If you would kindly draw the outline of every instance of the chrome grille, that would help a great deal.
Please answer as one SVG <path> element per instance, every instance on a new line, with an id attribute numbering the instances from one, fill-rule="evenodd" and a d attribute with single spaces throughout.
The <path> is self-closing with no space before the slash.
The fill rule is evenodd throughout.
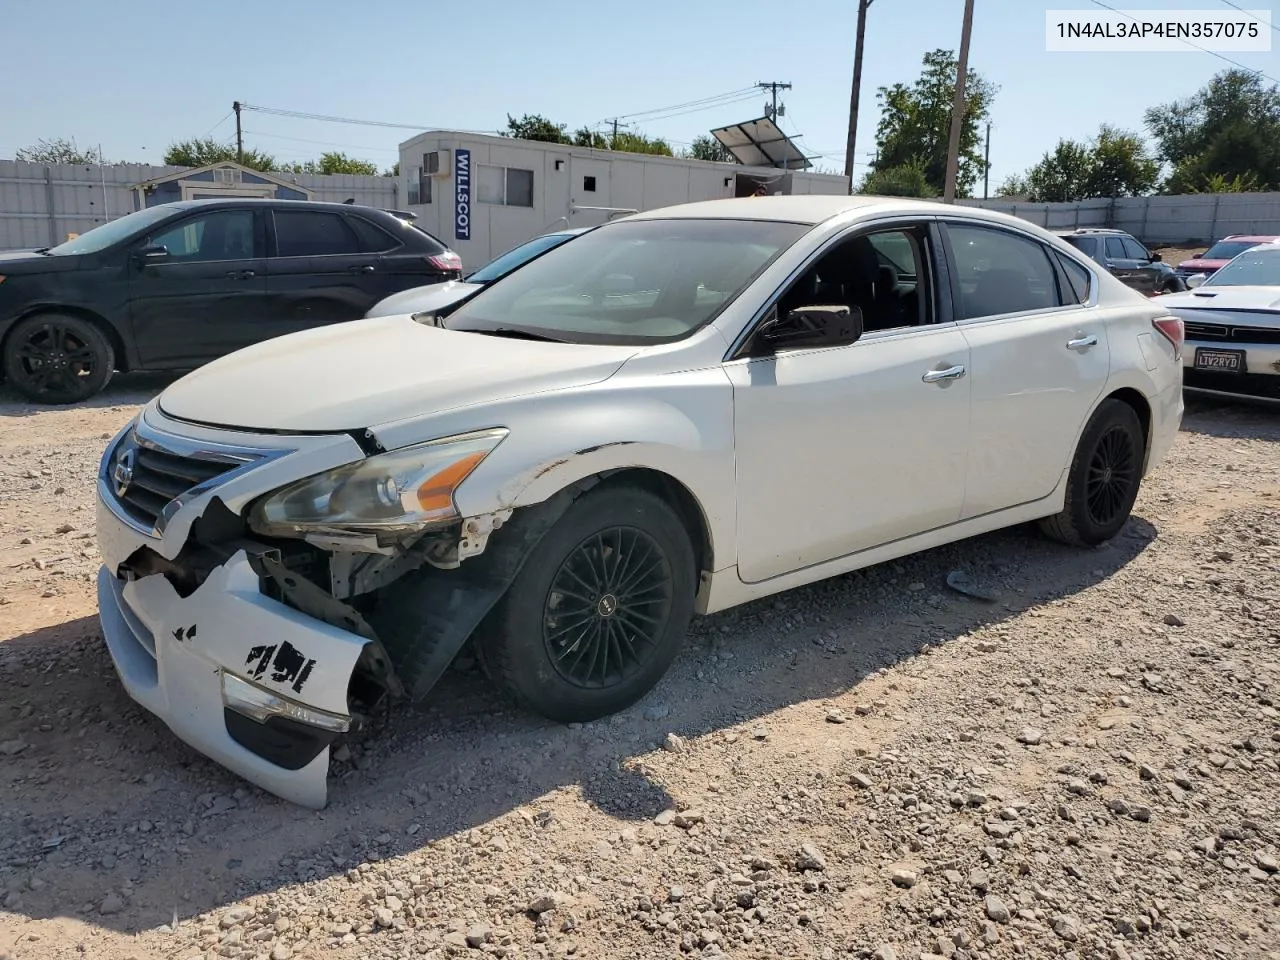
<path id="1" fill-rule="evenodd" d="M 244 459 L 201 452 L 190 454 L 165 449 L 152 439 L 141 437 L 136 428 L 129 431 L 117 446 L 107 466 L 105 479 L 116 501 L 128 516 L 145 528 L 160 529 L 162 515 L 169 504 L 248 462 Z"/>

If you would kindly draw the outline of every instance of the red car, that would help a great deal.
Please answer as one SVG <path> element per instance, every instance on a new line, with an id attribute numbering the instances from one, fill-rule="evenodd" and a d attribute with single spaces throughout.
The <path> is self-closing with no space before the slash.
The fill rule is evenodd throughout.
<path id="1" fill-rule="evenodd" d="M 1228 263 L 1238 255 L 1251 247 L 1259 244 L 1277 241 L 1280 237 L 1260 235 L 1232 235 L 1216 242 L 1206 251 L 1191 259 L 1179 263 L 1174 271 L 1186 282 L 1193 276 L 1200 275 L 1206 278 Z"/>

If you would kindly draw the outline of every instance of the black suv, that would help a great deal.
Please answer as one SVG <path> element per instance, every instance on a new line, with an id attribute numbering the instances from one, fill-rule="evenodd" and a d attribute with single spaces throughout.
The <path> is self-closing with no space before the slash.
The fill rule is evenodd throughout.
<path id="1" fill-rule="evenodd" d="M 187 370 L 256 342 L 308 328 L 361 318 L 379 299 L 404 289 L 461 277 L 460 257 L 405 216 L 367 207 L 306 201 L 232 199 L 183 201 L 155 206 L 103 224 L 56 247 L 0 255 L 0 369 L 6 382 L 36 402 L 71 403 L 99 393 L 116 370 Z"/>
<path id="2" fill-rule="evenodd" d="M 1084 228 L 1071 231 L 1057 231 L 1058 236 L 1104 267 L 1117 278 L 1132 288 L 1149 296 L 1186 290 L 1187 286 L 1170 265 L 1163 263 L 1160 254 L 1152 252 L 1130 234 L 1119 230 L 1095 228 Z"/>

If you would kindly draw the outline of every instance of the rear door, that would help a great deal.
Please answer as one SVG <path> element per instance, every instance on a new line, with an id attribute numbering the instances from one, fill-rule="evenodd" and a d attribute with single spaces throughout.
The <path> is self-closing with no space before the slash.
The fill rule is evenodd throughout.
<path id="1" fill-rule="evenodd" d="M 130 316 L 140 360 L 145 367 L 180 369 L 194 367 L 247 344 L 268 316 L 264 223 L 261 210 L 247 207 L 214 209 L 169 221 L 131 247 L 129 268 Z M 140 256 L 145 248 L 151 255 Z"/>
<path id="2" fill-rule="evenodd" d="M 1037 238 L 1000 226 L 954 220 L 946 223 L 947 246 L 953 268 L 952 294 L 956 318 L 970 349 L 972 424 L 962 520 L 1041 499 L 1052 493 L 1072 457 L 1078 434 L 1106 384 L 1109 374 L 1109 348 L 1106 325 L 1098 307 L 1092 305 L 1091 274 L 1077 263 L 1057 254 Z"/>
<path id="3" fill-rule="evenodd" d="M 303 203 L 296 209 L 273 208 L 270 212 L 272 252 L 267 265 L 267 289 L 272 315 L 258 339 L 265 339 L 318 326 L 358 319 L 390 290 L 384 286 L 380 276 L 382 254 L 366 250 L 360 235 L 343 214 L 327 210 L 306 209 Z"/>
<path id="4" fill-rule="evenodd" d="M 1128 286 L 1143 292 L 1154 290 L 1153 271 L 1143 269 L 1150 264 L 1133 255 L 1136 251 L 1131 246 L 1127 246 L 1125 237 L 1118 235 L 1108 235 L 1103 238 L 1105 255 L 1105 263 L 1109 271 Z"/>
<path id="5" fill-rule="evenodd" d="M 461 278 L 461 259 L 443 243 L 419 227 L 397 220 L 381 224 L 368 217 L 355 213 L 347 216 L 358 235 L 364 252 L 378 254 L 377 274 L 367 276 L 382 293 L 378 298 L 412 288 Z"/>

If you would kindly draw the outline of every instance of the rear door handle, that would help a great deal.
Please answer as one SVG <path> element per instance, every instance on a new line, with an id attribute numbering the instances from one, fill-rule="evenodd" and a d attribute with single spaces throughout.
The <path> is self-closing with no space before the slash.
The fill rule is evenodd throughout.
<path id="1" fill-rule="evenodd" d="M 1099 344 L 1098 338 L 1094 335 L 1091 335 L 1068 341 L 1066 345 L 1068 349 L 1075 350 L 1083 350 L 1091 348 Z"/>
<path id="2" fill-rule="evenodd" d="M 928 371 L 922 376 L 922 381 L 926 383 L 933 383 L 954 380 L 962 378 L 966 372 L 964 365 L 955 365 L 948 368 Z"/>
<path id="3" fill-rule="evenodd" d="M 236 280 L 251 279 L 255 276 L 255 271 L 251 270 L 240 270 L 238 271 L 230 271 L 226 274 L 227 278 Z"/>
<path id="4" fill-rule="evenodd" d="M 375 272 L 375 267 L 372 265 L 361 265 L 350 268 L 350 272 L 357 273 L 363 273 L 367 274 Z"/>

